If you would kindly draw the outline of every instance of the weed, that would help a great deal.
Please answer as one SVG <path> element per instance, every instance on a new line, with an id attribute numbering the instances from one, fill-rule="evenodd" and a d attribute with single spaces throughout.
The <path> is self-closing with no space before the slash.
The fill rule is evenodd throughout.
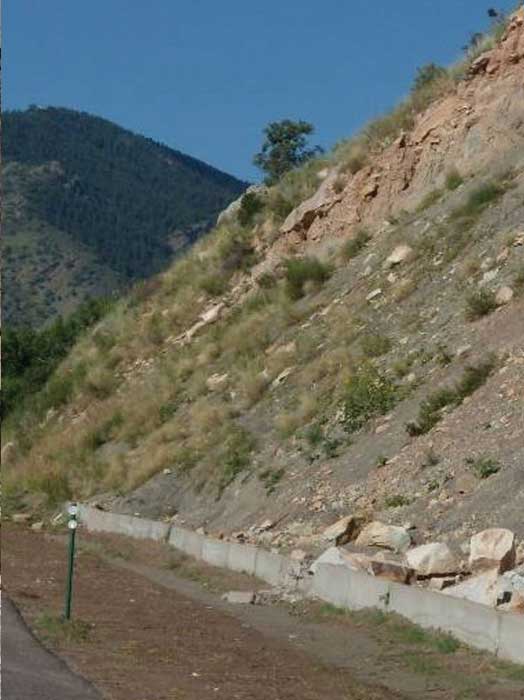
<path id="1" fill-rule="evenodd" d="M 350 378 L 346 386 L 343 408 L 344 414 L 343 420 L 346 430 L 350 433 L 355 432 L 365 425 L 367 421 L 373 417 L 387 413 L 394 406 L 398 399 L 398 388 L 390 379 L 383 375 L 371 364 L 365 364 L 360 366 Z"/>
<path id="2" fill-rule="evenodd" d="M 437 347 L 436 360 L 441 367 L 445 367 L 451 363 L 453 359 L 453 355 L 451 354 L 446 346 L 441 344 Z"/>
<path id="3" fill-rule="evenodd" d="M 466 459 L 466 462 L 473 473 L 480 479 L 486 479 L 500 471 L 502 465 L 496 460 L 488 456 L 484 456 L 476 459 L 470 458 Z"/>
<path id="4" fill-rule="evenodd" d="M 441 190 L 437 189 L 431 191 L 426 195 L 424 197 L 416 208 L 416 212 L 422 212 L 435 204 L 442 198 L 443 194 Z"/>
<path id="5" fill-rule="evenodd" d="M 388 459 L 385 455 L 380 455 L 377 459 L 376 468 L 379 469 L 387 465 Z"/>
<path id="6" fill-rule="evenodd" d="M 497 307 L 496 296 L 490 289 L 482 288 L 471 293 L 466 299 L 466 316 L 467 320 L 472 321 L 477 320 L 493 312 Z"/>
<path id="7" fill-rule="evenodd" d="M 324 437 L 324 433 L 322 428 L 319 423 L 315 423 L 308 428 L 306 432 L 306 438 L 311 446 L 318 446 L 323 441 Z"/>
<path id="8" fill-rule="evenodd" d="M 286 290 L 290 299 L 295 300 L 300 299 L 305 293 L 305 286 L 308 281 L 319 287 L 329 278 L 331 273 L 330 268 L 315 257 L 300 258 L 289 259 L 285 262 L 286 268 Z"/>
<path id="9" fill-rule="evenodd" d="M 421 467 L 429 467 L 436 466 L 441 462 L 439 455 L 435 453 L 434 449 L 431 447 L 426 451 L 424 460 Z"/>
<path id="10" fill-rule="evenodd" d="M 112 437 L 115 430 L 123 424 L 124 420 L 123 415 L 120 411 L 116 411 L 112 416 L 87 434 L 84 439 L 84 443 L 87 448 L 93 451 L 97 449 L 109 441 Z"/>
<path id="11" fill-rule="evenodd" d="M 356 257 L 359 255 L 369 242 L 371 237 L 367 230 L 360 227 L 356 232 L 355 236 L 347 241 L 343 246 L 341 252 L 342 258 L 347 261 Z"/>
<path id="12" fill-rule="evenodd" d="M 47 505 L 51 508 L 59 506 L 72 498 L 72 491 L 67 474 L 58 472 L 50 472 L 48 473 L 28 476 L 27 485 L 30 491 L 39 492 L 45 494 L 47 501 Z"/>
<path id="13" fill-rule="evenodd" d="M 212 297 L 217 297 L 223 294 L 227 288 L 227 280 L 223 274 L 219 273 L 212 273 L 201 278 L 199 284 L 200 288 L 207 294 Z"/>

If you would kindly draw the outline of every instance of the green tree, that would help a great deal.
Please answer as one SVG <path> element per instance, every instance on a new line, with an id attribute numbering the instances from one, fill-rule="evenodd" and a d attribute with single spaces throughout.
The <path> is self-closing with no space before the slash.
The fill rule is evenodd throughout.
<path id="1" fill-rule="evenodd" d="M 307 139 L 314 131 L 314 126 L 307 122 L 286 119 L 278 122 L 272 122 L 264 129 L 265 139 L 260 152 L 255 155 L 253 162 L 258 167 L 266 174 L 266 184 L 273 184 L 289 171 L 299 166 L 322 151 L 318 145 L 309 149 Z"/>

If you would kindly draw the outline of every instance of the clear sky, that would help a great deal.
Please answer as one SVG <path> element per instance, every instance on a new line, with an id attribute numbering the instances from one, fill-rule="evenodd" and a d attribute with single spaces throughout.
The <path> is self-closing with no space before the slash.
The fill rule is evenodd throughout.
<path id="1" fill-rule="evenodd" d="M 431 61 L 447 65 L 456 59 L 471 33 L 486 28 L 488 0 L 156 0 L 3 0 L 3 108 L 24 108 L 30 104 L 64 106 L 94 113 L 201 159 L 242 178 L 254 180 L 259 176 L 250 159 L 260 146 L 262 128 L 270 121 L 288 117 L 304 119 L 316 125 L 316 142 L 326 147 L 349 135 L 368 120 L 386 110 L 407 93 L 417 67 Z M 516 4 L 507 0 L 495 5 L 507 9 Z"/>

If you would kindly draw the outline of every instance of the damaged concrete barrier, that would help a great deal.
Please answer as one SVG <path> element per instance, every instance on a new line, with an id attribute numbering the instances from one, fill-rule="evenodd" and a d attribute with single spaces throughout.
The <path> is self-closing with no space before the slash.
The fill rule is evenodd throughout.
<path id="1" fill-rule="evenodd" d="M 88 529 L 92 531 L 107 532 L 124 535 L 140 539 L 149 539 L 157 541 L 166 541 L 169 533 L 170 528 L 170 524 L 127 515 L 117 514 L 80 504 L 78 515 L 80 521 L 88 523 Z"/>

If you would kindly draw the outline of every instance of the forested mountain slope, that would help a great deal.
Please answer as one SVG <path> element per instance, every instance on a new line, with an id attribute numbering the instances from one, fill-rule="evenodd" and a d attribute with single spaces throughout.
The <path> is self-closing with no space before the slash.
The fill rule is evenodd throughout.
<path id="1" fill-rule="evenodd" d="M 177 250 L 191 243 L 212 224 L 217 214 L 246 187 L 244 183 L 202 162 L 124 129 L 104 119 L 67 109 L 34 107 L 22 112 L 7 112 L 3 118 L 4 269 L 5 319 L 8 323 L 41 325 L 58 313 L 71 311 L 83 298 L 122 289 L 132 281 L 148 277 L 166 266 Z"/>

